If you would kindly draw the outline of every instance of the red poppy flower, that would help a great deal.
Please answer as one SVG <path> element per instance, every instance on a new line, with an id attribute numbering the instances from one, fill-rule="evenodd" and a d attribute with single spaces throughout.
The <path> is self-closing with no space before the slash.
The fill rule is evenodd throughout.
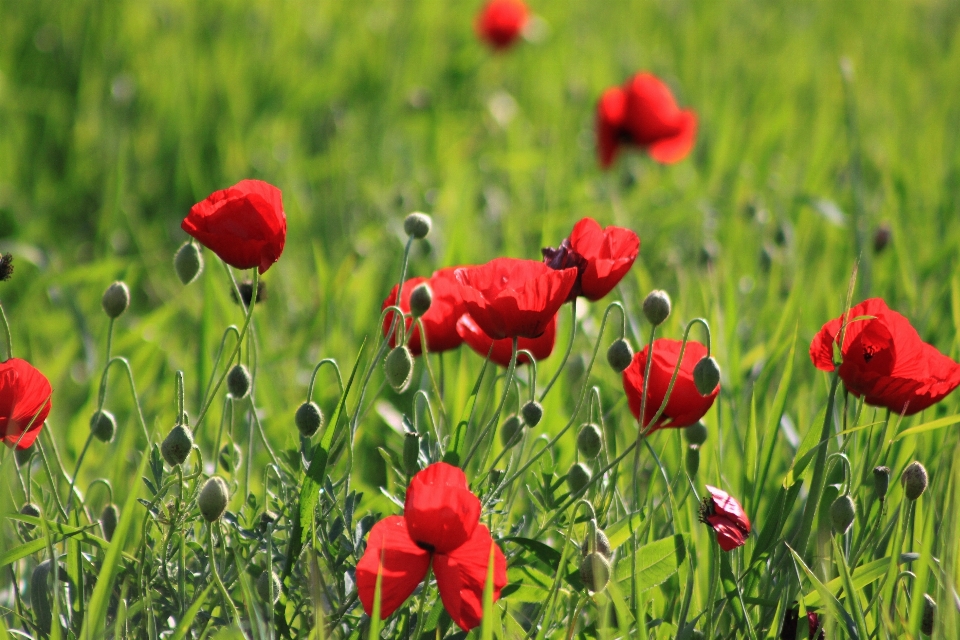
<path id="1" fill-rule="evenodd" d="M 626 112 L 626 94 L 621 87 L 611 87 L 603 93 L 598 103 L 596 122 L 599 160 L 602 167 L 607 168 L 614 162 L 622 143 L 631 141 L 624 128 Z"/>
<path id="2" fill-rule="evenodd" d="M 709 396 L 701 396 L 694 383 L 693 374 L 694 367 L 707 353 L 706 346 L 694 341 L 687 341 L 679 372 L 664 412 L 652 427 L 646 426 L 651 430 L 667 427 L 688 427 L 699 421 L 711 407 L 720 389 L 719 384 Z M 659 409 L 665 396 L 680 353 L 681 341 L 663 338 L 655 340 L 643 425 L 647 425 Z M 646 366 L 648 348 L 644 349 L 635 354 L 631 363 L 623 373 L 623 384 L 631 412 L 638 420 L 641 406 L 644 374 Z"/>
<path id="3" fill-rule="evenodd" d="M 786 613 L 781 631 L 780 638 L 784 640 L 796 640 L 799 621 L 799 608 L 790 608 Z M 820 628 L 820 621 L 817 613 L 808 610 L 807 614 L 808 636 L 809 640 L 816 638 L 820 640 L 824 640 L 826 634 L 821 630 L 817 635 L 817 629 Z"/>
<path id="4" fill-rule="evenodd" d="M 462 342 L 456 326 L 458 320 L 465 310 L 459 291 L 459 285 L 454 276 L 455 267 L 438 270 L 428 279 L 420 277 L 411 278 L 404 283 L 401 295 L 400 308 L 407 314 L 410 310 L 410 297 L 414 288 L 425 281 L 430 287 L 433 295 L 431 306 L 421 318 L 428 337 L 427 345 L 429 352 L 436 353 L 457 348 Z M 408 331 L 414 327 L 407 345 L 415 356 L 422 354 L 422 347 L 419 327 L 413 325 L 413 318 L 407 318 L 406 327 Z M 381 311 L 396 303 L 397 295 L 396 284 L 382 304 Z M 389 312 L 385 317 L 383 325 L 384 336 L 389 331 L 394 314 Z M 391 347 L 396 347 L 396 337 L 394 333 L 390 342 Z"/>
<path id="5" fill-rule="evenodd" d="M 35 368 L 23 359 L 12 358 L 0 364 L 0 437 L 7 446 L 19 449 L 26 449 L 31 446 L 37 437 L 51 409 L 52 388 L 47 378 Z"/>
<path id="6" fill-rule="evenodd" d="M 700 520 L 712 527 L 717 534 L 717 539 L 720 546 L 725 552 L 744 545 L 751 530 L 751 524 L 739 503 L 725 492 L 707 484 L 706 488 L 711 495 L 702 499 L 700 510 Z"/>
<path id="7" fill-rule="evenodd" d="M 582 218 L 574 227 L 570 235 L 557 249 L 547 248 L 542 249 L 545 264 L 554 269 L 575 267 L 578 271 L 576 280 L 568 297 L 568 301 L 580 295 L 594 301 L 604 298 L 619 282 L 630 269 L 639 252 L 640 240 L 636 233 L 628 229 L 611 226 L 604 229 L 592 218 Z"/>
<path id="8" fill-rule="evenodd" d="M 895 413 L 914 414 L 927 408 L 940 401 L 960 384 L 960 365 L 923 341 L 905 317 L 889 308 L 881 298 L 873 298 L 851 307 L 848 316 L 848 322 L 841 351 L 842 359 L 838 372 L 847 389 L 857 397 L 863 396 L 867 404 L 884 407 Z M 811 342 L 810 353 L 812 361 L 821 370 L 830 371 L 834 369 L 833 355 L 834 345 L 839 345 L 839 335 L 843 317 L 827 322 Z"/>
<path id="9" fill-rule="evenodd" d="M 528 10 L 525 4 L 520 0 L 491 0 L 485 6 L 477 17 L 476 28 L 478 36 L 496 50 L 506 49 L 518 39 L 528 21 Z"/>
<path id="10" fill-rule="evenodd" d="M 460 285 L 460 292 L 467 311 L 479 327 L 491 338 L 498 339 L 518 337 L 535 338 L 543 334 L 559 307 L 565 302 L 577 276 L 577 268 L 554 270 L 539 261 L 499 258 L 481 266 L 456 269 L 455 275 Z"/>
<path id="11" fill-rule="evenodd" d="M 279 258 L 284 248 L 286 232 L 286 222 L 280 189 L 270 184 L 259 180 L 244 180 L 229 188 L 215 192 L 202 201 L 194 205 L 181 225 L 182 229 L 212 251 L 228 264 L 239 269 L 257 267 L 262 275 Z"/>
<path id="12" fill-rule="evenodd" d="M 481 506 L 478 498 L 470 492 L 462 469 L 443 463 L 435 463 L 415 475 L 408 488 L 403 516 L 390 516 L 377 523 L 370 531 L 366 549 L 356 568 L 356 580 L 359 597 L 366 613 L 372 615 L 377 574 L 381 573 L 381 616 L 386 619 L 408 598 L 424 578 L 431 563 L 443 605 L 454 621 L 466 632 L 479 625 L 482 618 L 482 603 L 491 549 L 494 557 L 494 600 L 498 599 L 502 589 L 507 583 L 505 556 L 494 543 L 487 527 L 479 523 Z"/>
<path id="13" fill-rule="evenodd" d="M 490 353 L 490 360 L 501 367 L 508 367 L 512 354 L 512 339 L 493 340 L 479 327 L 469 314 L 464 314 L 457 323 L 456 328 L 459 335 L 475 352 L 483 357 Z M 518 338 L 518 350 L 528 350 L 538 362 L 550 356 L 555 345 L 556 333 L 556 316 L 554 316 L 541 336 L 534 338 Z M 524 354 L 518 354 L 517 365 L 529 363 L 529 358 Z M 493 345 L 492 353 L 489 349 Z"/>

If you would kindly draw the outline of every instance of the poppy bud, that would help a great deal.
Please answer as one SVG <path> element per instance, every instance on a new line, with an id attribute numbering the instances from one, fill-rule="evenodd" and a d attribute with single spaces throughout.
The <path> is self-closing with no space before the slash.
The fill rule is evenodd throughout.
<path id="1" fill-rule="evenodd" d="M 387 381 L 396 392 L 402 392 L 407 388 L 411 381 L 413 368 L 413 358 L 409 349 L 405 346 L 401 346 L 393 348 L 385 359 L 384 367 Z"/>
<path id="2" fill-rule="evenodd" d="M 321 410 L 317 404 L 312 402 L 304 402 L 297 410 L 295 414 L 295 425 L 303 437 L 310 438 L 324 425 L 324 417 Z"/>
<path id="3" fill-rule="evenodd" d="M 203 270 L 203 260 L 198 247 L 193 243 L 188 241 L 181 246 L 176 253 L 174 259 L 174 265 L 177 276 L 183 285 L 189 284 L 195 280 Z"/>
<path id="4" fill-rule="evenodd" d="M 892 230 L 890 224 L 886 222 L 880 224 L 875 233 L 874 238 L 874 249 L 875 253 L 880 253 L 886 248 L 890 241 L 892 236 Z"/>
<path id="5" fill-rule="evenodd" d="M 684 430 L 684 436 L 687 442 L 692 445 L 702 446 L 708 437 L 708 431 L 706 425 L 701 421 L 699 421 Z"/>
<path id="6" fill-rule="evenodd" d="M 610 565 L 608 560 L 601 553 L 596 552 L 586 555 L 581 562 L 579 571 L 581 580 L 586 589 L 594 593 L 602 591 L 608 583 L 610 575 Z"/>
<path id="7" fill-rule="evenodd" d="M 0 256 L 0 281 L 6 281 L 10 279 L 14 271 L 13 260 L 13 256 L 11 253 L 7 253 Z"/>
<path id="8" fill-rule="evenodd" d="M 933 634 L 937 605 L 936 601 L 929 594 L 924 594 L 924 603 L 920 629 L 923 634 L 930 636 Z"/>
<path id="9" fill-rule="evenodd" d="M 520 435 L 524 426 L 520 419 L 517 415 L 510 415 L 501 426 L 499 435 L 501 444 L 504 448 L 512 447 L 520 441 Z"/>
<path id="10" fill-rule="evenodd" d="M 607 352 L 607 361 L 612 368 L 619 373 L 624 371 L 630 364 L 633 358 L 633 353 L 632 349 L 627 341 L 623 339 L 618 339 L 611 344 Z"/>
<path id="11" fill-rule="evenodd" d="M 685 467 L 688 474 L 691 478 L 695 477 L 698 473 L 700 462 L 700 447 L 697 445 L 690 445 L 687 450 L 685 458 Z"/>
<path id="12" fill-rule="evenodd" d="M 272 604 L 276 604 L 279 599 L 281 588 L 280 580 L 276 574 L 268 571 L 263 571 L 256 581 L 256 587 L 257 593 L 263 602 Z"/>
<path id="13" fill-rule="evenodd" d="M 430 308 L 433 300 L 433 291 L 427 283 L 421 283 L 413 289 L 410 295 L 410 300 L 409 305 L 411 314 L 416 318 L 423 316 Z"/>
<path id="14" fill-rule="evenodd" d="M 404 437 L 403 456 L 402 461 L 404 470 L 409 477 L 415 474 L 420 470 L 419 462 L 420 444 L 420 437 L 418 433 L 412 432 L 407 432 Z"/>
<path id="15" fill-rule="evenodd" d="M 580 429 L 577 436 L 577 447 L 580 454 L 589 460 L 597 457 L 602 449 L 602 434 L 598 425 L 591 423 L 586 423 Z"/>
<path id="16" fill-rule="evenodd" d="M 236 399 L 241 399 L 247 396 L 250 390 L 251 384 L 251 380 L 250 373 L 244 364 L 238 364 L 231 369 L 227 376 L 227 387 L 229 395 Z"/>
<path id="17" fill-rule="evenodd" d="M 254 298 L 252 281 L 243 281 L 238 283 L 236 288 L 230 287 L 231 296 L 235 302 L 242 302 L 244 308 L 249 307 Z M 266 282 L 262 279 L 258 280 L 255 301 L 258 304 L 266 300 L 267 296 Z"/>
<path id="18" fill-rule="evenodd" d="M 28 502 L 21 507 L 19 511 L 20 515 L 28 516 L 37 518 L 41 517 L 41 512 L 38 506 L 32 503 Z M 24 535 L 35 528 L 35 525 L 28 523 L 19 523 L 21 531 Z"/>
<path id="19" fill-rule="evenodd" d="M 36 616 L 37 625 L 46 637 L 50 632 L 53 620 L 50 593 L 49 576 L 52 566 L 52 562 L 48 559 L 39 563 L 34 569 L 31 575 L 30 588 L 31 606 Z"/>
<path id="20" fill-rule="evenodd" d="M 577 463 L 572 465 L 567 475 L 567 483 L 570 493 L 574 495 L 580 494 L 586 487 L 592 478 L 592 474 L 589 468 L 584 463 Z"/>
<path id="21" fill-rule="evenodd" d="M 609 560 L 612 556 L 612 551 L 609 540 L 605 533 L 601 529 L 596 529 L 595 546 L 592 551 L 600 554 Z M 589 547 L 589 538 L 586 538 L 581 546 L 581 552 L 584 557 L 591 553 L 591 549 Z"/>
<path id="22" fill-rule="evenodd" d="M 102 307 L 109 318 L 114 319 L 122 315 L 129 305 L 130 301 L 130 293 L 126 284 L 121 281 L 116 281 L 109 286 L 105 291 L 102 297 Z"/>
<path id="23" fill-rule="evenodd" d="M 534 400 L 530 400 L 521 407 L 521 415 L 525 424 L 530 427 L 534 427 L 538 425 L 542 418 L 543 414 L 543 409 L 541 404 Z"/>
<path id="24" fill-rule="evenodd" d="M 118 507 L 114 504 L 110 503 L 104 507 L 101 514 L 100 521 L 105 540 L 111 541 L 117 526 L 119 517 L 119 512 Z"/>
<path id="25" fill-rule="evenodd" d="M 714 358 L 708 356 L 701 359 L 694 368 L 693 375 L 695 385 L 701 396 L 705 397 L 710 395 L 716 388 L 720 381 L 720 369 L 718 364 Z"/>
<path id="26" fill-rule="evenodd" d="M 885 466 L 878 466 L 873 469 L 874 486 L 876 495 L 880 500 L 884 499 L 888 489 L 891 472 L 890 468 Z"/>
<path id="27" fill-rule="evenodd" d="M 408 215 L 404 221 L 404 231 L 407 235 L 417 239 L 423 239 L 429 234 L 432 225 L 432 221 L 429 215 L 419 212 L 415 212 Z"/>
<path id="28" fill-rule="evenodd" d="M 267 532 L 268 528 L 279 520 L 279 516 L 274 512 L 266 510 L 260 514 L 258 526 L 260 532 L 263 533 Z"/>
<path id="29" fill-rule="evenodd" d="M 667 293 L 662 290 L 654 290 L 647 295 L 642 304 L 642 311 L 649 322 L 654 326 L 658 326 L 664 322 L 670 314 L 671 310 L 671 302 Z"/>
<path id="30" fill-rule="evenodd" d="M 227 471 L 232 473 L 238 469 L 241 463 L 242 455 L 240 447 L 236 444 L 227 443 L 223 446 L 219 453 L 219 464 Z"/>
<path id="31" fill-rule="evenodd" d="M 917 500 L 924 492 L 928 485 L 928 475 L 926 470 L 921 463 L 915 461 L 906 467 L 902 475 L 901 480 L 904 487 L 906 497 L 912 501 Z"/>
<path id="32" fill-rule="evenodd" d="M 182 425 L 177 425 L 170 431 L 168 435 L 161 444 L 161 454 L 170 467 L 174 467 L 183 463 L 187 458 L 193 446 L 193 437 L 191 431 L 186 427 Z"/>
<path id="33" fill-rule="evenodd" d="M 28 464 L 32 457 L 33 453 L 32 447 L 29 447 L 25 449 L 15 449 L 15 460 L 18 467 L 22 467 L 27 464 Z"/>
<path id="34" fill-rule="evenodd" d="M 102 410 L 94 413 L 90 420 L 90 428 L 93 436 L 102 442 L 107 443 L 113 440 L 116 430 L 116 422 L 112 413 L 106 410 Z"/>
<path id="35" fill-rule="evenodd" d="M 855 503 L 849 495 L 845 494 L 836 498 L 832 503 L 830 507 L 830 516 L 832 525 L 835 533 L 842 535 L 846 533 L 852 525 L 855 519 Z"/>
<path id="36" fill-rule="evenodd" d="M 213 476 L 207 480 L 200 492 L 198 499 L 198 504 L 201 514 L 206 521 L 212 523 L 216 521 L 224 514 L 228 501 L 228 488 L 226 482 L 218 476 Z"/>

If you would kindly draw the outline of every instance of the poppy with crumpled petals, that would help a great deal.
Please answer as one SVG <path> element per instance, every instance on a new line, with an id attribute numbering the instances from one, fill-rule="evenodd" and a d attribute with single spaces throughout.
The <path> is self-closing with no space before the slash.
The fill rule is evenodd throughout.
<path id="1" fill-rule="evenodd" d="M 853 306 L 847 315 L 848 321 L 841 350 L 842 358 L 838 373 L 846 388 L 857 397 L 863 396 L 867 404 L 884 407 L 897 414 L 912 415 L 935 404 L 960 385 L 960 365 L 931 345 L 924 342 L 905 317 L 889 308 L 881 298 L 873 298 Z M 816 367 L 825 371 L 834 371 L 834 345 L 838 345 L 843 316 L 825 324 L 811 342 L 810 357 Z"/>
<path id="2" fill-rule="evenodd" d="M 275 186 L 260 180 L 244 180 L 229 188 L 215 192 L 202 201 L 194 205 L 181 225 L 182 229 L 210 249 L 226 263 L 238 269 L 257 267 L 261 275 L 279 259 L 284 247 L 286 232 L 286 220 L 283 208 L 281 191 Z"/>
<path id="3" fill-rule="evenodd" d="M 39 371 L 26 361 L 18 358 L 12 358 L 0 364 L 0 437 L 7 446 L 22 450 L 30 447 L 36 439 L 51 409 L 52 388 L 48 379 Z"/>
<path id="4" fill-rule="evenodd" d="M 701 502 L 700 515 L 701 521 L 710 526 L 717 534 L 717 540 L 722 550 L 730 551 L 744 544 L 751 531 L 751 525 L 749 519 L 738 502 L 724 491 L 706 484 L 706 489 L 710 493 L 710 497 L 704 497 Z"/>
<path id="5" fill-rule="evenodd" d="M 503 50 L 511 46 L 520 36 L 528 20 L 528 10 L 525 4 L 520 0 L 491 0 L 483 8 L 477 18 L 476 29 L 478 36 L 495 50 Z"/>
<path id="6" fill-rule="evenodd" d="M 577 222 L 570 234 L 557 249 L 547 248 L 542 249 L 545 264 L 555 269 L 574 267 L 578 269 L 577 279 L 568 297 L 568 301 L 581 295 L 592 301 L 596 301 L 604 297 L 615 287 L 631 268 L 639 252 L 640 240 L 633 230 L 612 226 L 603 229 L 594 219 L 586 217 Z"/>
<path id="7" fill-rule="evenodd" d="M 366 613 L 372 615 L 378 571 L 381 576 L 381 615 L 385 620 L 409 597 L 424 578 L 432 564 L 443 606 L 456 624 L 466 631 L 478 626 L 482 619 L 483 590 L 486 583 L 491 548 L 493 552 L 493 599 L 497 600 L 507 581 L 505 556 L 493 541 L 488 528 L 479 522 L 481 507 L 479 499 L 470 492 L 463 470 L 442 462 L 431 465 L 413 476 L 407 491 L 403 516 L 390 516 L 375 524 L 368 536 L 366 549 L 356 568 L 356 580 L 359 597 Z"/>
<path id="8" fill-rule="evenodd" d="M 466 310 L 460 297 L 459 285 L 454 276 L 457 266 L 436 271 L 429 279 L 420 277 L 411 278 L 404 283 L 399 307 L 407 314 L 410 310 L 410 297 L 414 288 L 422 283 L 428 283 L 432 292 L 432 301 L 429 309 L 421 318 L 428 339 L 427 346 L 430 353 L 438 353 L 456 348 L 463 342 L 455 325 Z M 412 317 L 406 319 L 406 329 L 412 331 L 407 345 L 415 357 L 423 353 L 419 326 L 414 326 Z M 381 305 L 381 311 L 396 303 L 397 297 L 396 284 Z M 389 330 L 395 314 L 391 312 L 386 314 L 382 327 L 385 335 Z M 391 336 L 390 347 L 396 347 L 396 334 Z"/>
<path id="9" fill-rule="evenodd" d="M 457 323 L 457 332 L 464 342 L 479 355 L 485 358 L 489 351 L 490 361 L 504 368 L 508 367 L 512 356 L 512 339 L 493 340 L 478 326 L 469 314 L 464 314 Z M 542 335 L 536 338 L 518 338 L 518 350 L 528 350 L 538 362 L 550 356 L 555 346 L 556 332 L 556 317 L 555 315 Z M 521 365 L 529 363 L 529 358 L 524 354 L 518 353 L 517 364 Z"/>

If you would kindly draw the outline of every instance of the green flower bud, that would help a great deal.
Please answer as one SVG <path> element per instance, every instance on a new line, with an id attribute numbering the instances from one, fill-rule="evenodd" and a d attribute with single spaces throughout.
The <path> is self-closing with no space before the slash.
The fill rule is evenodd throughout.
<path id="1" fill-rule="evenodd" d="M 598 425 L 591 423 L 585 423 L 580 429 L 577 436 L 577 447 L 580 454 L 587 459 L 592 459 L 597 457 L 601 451 L 603 443 L 602 438 L 602 433 Z"/>
<path id="2" fill-rule="evenodd" d="M 873 469 L 874 486 L 876 496 L 881 500 L 883 500 L 888 490 L 891 471 L 889 467 L 883 466 L 878 466 Z"/>
<path id="3" fill-rule="evenodd" d="M 694 478 L 698 473 L 700 462 L 700 447 L 697 445 L 690 445 L 687 449 L 685 459 L 685 467 L 690 478 Z"/>
<path id="4" fill-rule="evenodd" d="M 624 371 L 631 363 L 633 358 L 633 351 L 628 342 L 623 339 L 618 339 L 613 342 L 608 349 L 607 354 L 607 360 L 612 369 L 619 373 Z"/>
<path id="5" fill-rule="evenodd" d="M 240 447 L 234 443 L 226 443 L 220 450 L 218 458 L 220 466 L 228 472 L 233 473 L 239 468 L 242 458 L 242 453 Z"/>
<path id="6" fill-rule="evenodd" d="M 413 365 L 413 357 L 409 349 L 405 346 L 398 346 L 391 350 L 387 356 L 384 364 L 386 379 L 393 389 L 399 393 L 403 392 L 409 385 L 412 379 Z"/>
<path id="7" fill-rule="evenodd" d="M 126 284 L 120 280 L 111 284 L 104 293 L 102 299 L 102 307 L 109 318 L 114 319 L 118 317 L 124 313 L 128 307 L 130 302 L 130 293 Z"/>
<path id="8" fill-rule="evenodd" d="M 104 507 L 101 513 L 100 522 L 105 541 L 111 541 L 117 526 L 119 518 L 119 512 L 118 507 L 114 504 L 110 503 Z"/>
<path id="9" fill-rule="evenodd" d="M 851 527 L 855 519 L 856 510 L 854 501 L 849 495 L 845 494 L 836 498 L 830 506 L 830 517 L 834 532 L 840 535 L 845 534 Z"/>
<path id="10" fill-rule="evenodd" d="M 241 399 L 247 396 L 251 387 L 251 380 L 250 373 L 244 364 L 239 364 L 232 367 L 227 376 L 227 388 L 229 395 L 236 399 Z"/>
<path id="11" fill-rule="evenodd" d="M 32 458 L 33 452 L 32 446 L 24 449 L 15 449 L 15 460 L 18 467 L 22 467 L 28 464 Z"/>
<path id="12" fill-rule="evenodd" d="M 708 396 L 714 391 L 720 382 L 720 369 L 718 364 L 714 358 L 710 357 L 704 357 L 698 362 L 694 368 L 693 375 L 695 385 L 701 396 Z"/>
<path id="13" fill-rule="evenodd" d="M 192 432 L 186 427 L 182 425 L 176 425 L 169 433 L 161 444 L 161 453 L 164 459 L 170 467 L 174 467 L 183 463 L 188 457 L 193 446 L 193 439 Z"/>
<path id="14" fill-rule="evenodd" d="M 683 430 L 684 436 L 688 443 L 694 445 L 702 446 L 707 439 L 708 435 L 708 430 L 706 426 L 701 420 L 696 423 L 688 427 Z"/>
<path id="15" fill-rule="evenodd" d="M 429 309 L 432 303 L 433 295 L 431 287 L 426 283 L 421 283 L 414 288 L 410 296 L 410 311 L 414 318 L 422 317 Z"/>
<path id="16" fill-rule="evenodd" d="M 501 445 L 505 448 L 509 448 L 519 443 L 524 425 L 518 416 L 514 414 L 508 417 L 501 426 L 499 434 Z"/>
<path id="17" fill-rule="evenodd" d="M 585 588 L 594 593 L 602 591 L 606 586 L 609 580 L 610 574 L 610 565 L 608 560 L 600 553 L 595 552 L 589 554 L 582 559 L 579 572 L 581 580 Z"/>
<path id="18" fill-rule="evenodd" d="M 321 429 L 324 423 L 324 417 L 322 411 L 316 403 L 310 402 L 304 402 L 297 410 L 295 414 L 295 423 L 297 428 L 302 435 L 307 438 L 311 437 Z"/>
<path id="19" fill-rule="evenodd" d="M 605 533 L 601 529 L 596 529 L 595 545 L 592 550 L 589 547 L 589 538 L 585 539 L 581 546 L 581 554 L 585 557 L 592 551 L 602 555 L 609 560 L 612 556 L 612 551 L 609 540 Z"/>
<path id="20" fill-rule="evenodd" d="M 924 492 L 928 485 L 928 475 L 926 469 L 921 463 L 914 461 L 907 466 L 902 475 L 901 480 L 907 498 L 912 501 L 917 500 Z"/>
<path id="21" fill-rule="evenodd" d="M 227 484 L 223 479 L 218 476 L 213 476 L 207 480 L 202 488 L 198 498 L 198 504 L 201 514 L 206 521 L 212 523 L 218 520 L 225 512 L 228 502 L 229 497 Z"/>
<path id="22" fill-rule="evenodd" d="M 642 304 L 642 309 L 643 313 L 647 319 L 652 325 L 657 326 L 661 324 L 667 319 L 671 312 L 671 302 L 669 296 L 665 291 L 659 290 L 654 290 L 647 295 Z"/>
<path id="23" fill-rule="evenodd" d="M 37 518 L 41 517 L 41 513 L 40 509 L 36 504 L 28 502 L 21 507 L 19 511 L 20 515 L 23 515 Z M 24 536 L 35 528 L 35 525 L 28 523 L 22 522 L 18 524 L 21 528 L 21 532 Z"/>
<path id="24" fill-rule="evenodd" d="M 203 259 L 198 247 L 193 243 L 188 241 L 181 246 L 176 253 L 174 259 L 174 265 L 177 276 L 184 286 L 189 284 L 195 280 L 203 270 Z"/>
<path id="25" fill-rule="evenodd" d="M 281 590 L 281 584 L 277 575 L 271 572 L 263 571 L 256 581 L 256 586 L 257 594 L 263 602 L 274 604 L 278 602 Z"/>
<path id="26" fill-rule="evenodd" d="M 50 633 L 53 620 L 52 609 L 50 575 L 52 562 L 48 559 L 39 563 L 34 569 L 31 576 L 30 585 L 31 606 L 36 616 L 37 624 L 45 636 Z"/>
<path id="27" fill-rule="evenodd" d="M 937 606 L 936 602 L 929 594 L 924 594 L 924 603 L 920 629 L 922 633 L 928 636 L 932 636 L 933 635 Z"/>
<path id="28" fill-rule="evenodd" d="M 112 413 L 106 410 L 102 410 L 93 414 L 90 420 L 90 428 L 93 436 L 102 442 L 107 443 L 113 440 L 116 430 L 116 421 Z"/>
<path id="29" fill-rule="evenodd" d="M 534 400 L 530 400 L 521 407 L 521 415 L 525 424 L 530 427 L 536 427 L 542 419 L 543 413 L 543 408 L 541 404 Z"/>
<path id="30" fill-rule="evenodd" d="M 577 463 L 571 466 L 566 478 L 569 490 L 572 495 L 576 495 L 584 491 L 586 487 L 592 478 L 592 474 L 589 468 L 584 463 Z"/>
<path id="31" fill-rule="evenodd" d="M 429 215 L 419 212 L 415 212 L 408 215 L 404 221 L 404 232 L 409 236 L 419 239 L 423 239 L 429 234 L 432 225 L 432 221 Z"/>
<path id="32" fill-rule="evenodd" d="M 420 435 L 414 432 L 407 432 L 404 437 L 403 454 L 403 466 L 405 473 L 409 476 L 416 474 L 420 469 L 419 463 L 420 443 Z"/>

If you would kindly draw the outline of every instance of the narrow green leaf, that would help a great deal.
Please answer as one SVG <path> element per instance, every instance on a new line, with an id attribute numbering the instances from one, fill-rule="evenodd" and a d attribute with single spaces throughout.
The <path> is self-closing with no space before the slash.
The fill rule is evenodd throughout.
<path id="1" fill-rule="evenodd" d="M 493 640 L 495 623 L 497 619 L 494 608 L 493 592 L 494 588 L 494 545 L 491 544 L 488 556 L 488 565 L 487 569 L 483 595 L 483 605 L 480 635 L 482 640 Z"/>
<path id="2" fill-rule="evenodd" d="M 792 555 L 796 564 L 802 569 L 819 594 L 822 601 L 833 616 L 842 621 L 846 628 L 848 635 L 855 640 L 861 640 L 858 629 L 854 621 L 836 598 L 830 591 L 805 564 L 802 559 L 793 548 L 787 545 L 787 547 Z"/>
<path id="3" fill-rule="evenodd" d="M 852 584 L 854 589 L 859 590 L 881 578 L 887 572 L 888 562 L 887 558 L 882 558 L 856 568 L 852 575 Z M 804 596 L 803 601 L 806 607 L 815 608 L 821 605 L 821 598 L 820 593 L 814 590 Z M 838 594 L 843 585 L 840 577 L 833 579 L 824 586 L 833 594 Z"/>
<path id="4" fill-rule="evenodd" d="M 960 422 L 960 414 L 950 416 L 931 421 L 914 427 L 909 428 L 897 434 L 893 441 L 896 442 L 907 437 L 913 436 L 950 426 Z"/>
<path id="5" fill-rule="evenodd" d="M 660 585 L 676 572 L 686 557 L 686 546 L 685 535 L 679 534 L 645 545 L 637 550 L 636 564 L 638 590 L 643 591 Z M 632 562 L 620 562 L 617 568 L 616 576 L 619 581 L 631 576 Z"/>
<path id="6" fill-rule="evenodd" d="M 615 525 L 606 530 L 611 549 L 616 549 L 629 540 L 631 536 L 639 527 L 643 519 L 642 513 L 635 513 L 631 517 L 622 519 Z"/>
<path id="7" fill-rule="evenodd" d="M 868 638 L 866 624 L 860 602 L 859 597 L 843 554 L 837 542 L 836 535 L 832 539 L 834 555 L 834 560 L 840 574 L 840 578 L 844 589 L 846 602 L 853 613 L 853 619 L 855 624 L 860 638 Z"/>
<path id="8" fill-rule="evenodd" d="M 169 640 L 183 640 L 189 632 L 194 620 L 208 597 L 213 586 L 211 583 L 196 599 L 184 614 Z"/>

